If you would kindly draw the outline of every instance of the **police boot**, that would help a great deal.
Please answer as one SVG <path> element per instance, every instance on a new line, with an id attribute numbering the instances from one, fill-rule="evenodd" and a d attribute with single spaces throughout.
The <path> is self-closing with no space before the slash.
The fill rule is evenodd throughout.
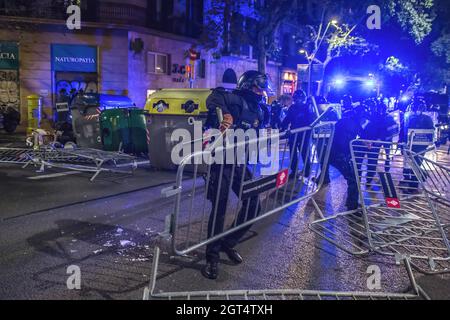
<path id="1" fill-rule="evenodd" d="M 227 255 L 230 260 L 231 261 L 236 264 L 241 264 L 243 263 L 243 259 L 241 255 L 235 250 L 230 248 L 222 248 L 223 252 Z"/>
<path id="2" fill-rule="evenodd" d="M 212 280 L 216 280 L 218 277 L 218 263 L 216 262 L 207 262 L 207 263 L 203 268 L 201 271 L 202 275 L 206 278 Z"/>

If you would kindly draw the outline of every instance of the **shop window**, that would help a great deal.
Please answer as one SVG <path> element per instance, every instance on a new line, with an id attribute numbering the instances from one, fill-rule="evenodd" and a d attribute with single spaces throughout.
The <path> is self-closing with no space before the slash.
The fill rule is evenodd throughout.
<path id="1" fill-rule="evenodd" d="M 168 72 L 168 55 L 158 53 L 150 52 L 148 53 L 147 62 L 147 71 L 148 73 L 159 74 L 167 74 Z"/>

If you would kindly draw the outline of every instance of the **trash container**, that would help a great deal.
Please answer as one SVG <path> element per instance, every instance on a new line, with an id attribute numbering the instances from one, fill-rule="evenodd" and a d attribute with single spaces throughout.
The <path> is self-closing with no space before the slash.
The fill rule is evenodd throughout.
<path id="1" fill-rule="evenodd" d="M 173 148 L 180 142 L 171 142 L 173 132 L 178 129 L 185 129 L 190 132 L 192 139 L 194 139 L 194 130 L 193 121 L 200 121 L 204 123 L 207 117 L 207 111 L 206 100 L 212 91 L 209 89 L 162 89 L 151 95 L 148 100 L 145 109 L 149 114 L 148 118 L 149 148 L 148 146 L 150 162 L 153 167 L 159 169 L 173 170 L 177 167 L 173 162 L 171 157 Z"/>
<path id="2" fill-rule="evenodd" d="M 101 134 L 103 146 L 105 151 L 116 151 L 114 152 L 123 151 L 129 154 L 131 151 L 131 146 L 132 144 L 130 135 L 129 124 L 129 109 L 110 109 L 102 112 L 101 115 L 100 122 Z"/>
<path id="3" fill-rule="evenodd" d="M 132 144 L 132 153 L 137 155 L 142 154 L 148 154 L 149 135 L 147 129 L 147 118 L 146 111 L 142 109 L 130 109 L 129 122 L 130 132 Z"/>
<path id="4" fill-rule="evenodd" d="M 129 109 L 109 109 L 102 112 L 100 122 L 101 133 L 104 150 L 109 151 L 123 151 L 132 154 L 139 155 L 148 153 L 146 118 L 144 110 L 135 108 Z"/>
<path id="5" fill-rule="evenodd" d="M 103 149 L 102 136 L 100 125 L 100 116 L 103 111 L 111 109 L 121 109 L 134 108 L 135 106 L 129 98 L 124 96 L 119 96 L 99 94 L 88 94 L 77 95 L 72 102 L 71 106 L 72 124 L 77 145 L 81 147 L 99 149 Z"/>

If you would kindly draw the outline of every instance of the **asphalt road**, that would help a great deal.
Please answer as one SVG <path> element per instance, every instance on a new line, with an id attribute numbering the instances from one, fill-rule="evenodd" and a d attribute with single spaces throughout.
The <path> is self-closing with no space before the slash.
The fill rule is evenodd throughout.
<path id="1" fill-rule="evenodd" d="M 33 168 L 23 170 L 17 167 L 0 165 L 0 299 L 142 299 L 144 288 L 148 285 L 154 245 L 158 234 L 164 230 L 165 218 L 173 209 L 173 199 L 161 198 L 160 191 L 174 180 L 174 173 L 154 171 L 144 167 L 133 176 L 106 176 L 91 184 L 86 175 L 74 175 L 36 180 L 28 179 L 37 175 Z M 381 291 L 399 293 L 409 291 L 410 283 L 403 267 L 395 265 L 391 258 L 374 256 L 361 260 L 339 250 L 310 231 L 308 225 L 317 218 L 310 205 L 301 203 L 254 226 L 238 248 L 246 260 L 241 266 L 231 266 L 224 257 L 218 281 L 203 279 L 199 271 L 204 262 L 202 251 L 192 260 L 162 258 L 156 291 L 168 292 L 210 290 L 295 289 L 346 291 L 367 291 L 368 267 L 375 265 L 380 267 L 382 274 Z M 321 191 L 317 198 L 329 214 L 343 210 L 345 183 L 341 177 L 334 177 L 332 185 Z M 419 283 L 432 298 L 450 299 L 449 277 L 443 276 L 417 276 Z M 68 290 L 67 285 L 67 268 L 74 265 L 81 269 L 81 290 Z M 187 191 L 184 196 L 187 200 L 190 195 Z"/>

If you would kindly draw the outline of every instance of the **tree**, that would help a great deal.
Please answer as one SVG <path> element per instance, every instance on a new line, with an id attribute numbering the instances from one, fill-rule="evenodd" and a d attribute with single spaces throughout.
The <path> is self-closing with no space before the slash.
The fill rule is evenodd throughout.
<path id="1" fill-rule="evenodd" d="M 325 24 L 334 16 L 340 17 L 342 24 L 340 28 L 335 28 L 325 40 L 326 48 L 325 57 L 317 59 L 326 65 L 335 58 L 345 54 L 364 54 L 374 48 L 365 40 L 367 12 L 368 7 L 375 4 L 380 6 L 382 10 L 383 25 L 398 23 L 417 43 L 421 43 L 431 31 L 435 15 L 433 14 L 434 0 L 324 0 L 315 4 L 321 6 L 323 14 L 321 21 L 311 21 L 311 17 L 305 16 L 305 10 L 309 5 L 309 1 L 285 0 L 276 0 L 254 1 L 255 5 L 249 6 L 250 1 L 242 0 L 210 0 L 211 4 L 206 11 L 206 23 L 204 34 L 202 38 L 206 48 L 216 48 L 215 53 L 217 57 L 223 53 L 229 53 L 229 44 L 231 40 L 251 45 L 255 48 L 258 55 L 258 69 L 264 73 L 266 69 L 267 58 L 279 50 L 277 39 L 279 28 L 285 21 L 299 29 L 307 29 L 303 32 L 304 37 L 298 37 L 303 43 L 314 43 L 312 51 L 317 48 L 317 34 L 324 30 Z"/>
<path id="2" fill-rule="evenodd" d="M 333 60 L 344 55 L 364 55 L 371 51 L 376 49 L 376 46 L 369 43 L 362 37 L 354 33 L 356 26 L 350 26 L 346 24 L 340 26 L 336 24 L 331 24 L 333 29 L 331 32 L 324 34 L 324 28 L 329 29 L 331 26 L 325 27 L 323 23 L 322 23 L 317 27 L 309 25 L 302 29 L 299 34 L 295 36 L 298 45 L 306 49 L 307 52 L 312 52 L 310 57 L 315 62 L 323 65 L 325 70 L 329 63 Z M 321 40 L 322 36 L 324 36 L 322 42 Z"/>
<path id="3" fill-rule="evenodd" d="M 282 22 L 289 18 L 298 6 L 297 0 L 268 0 L 261 2 L 257 1 L 255 5 L 249 5 L 249 1 L 241 0 L 211 0 L 211 4 L 206 11 L 206 22 L 205 31 L 202 37 L 203 42 L 206 48 L 216 48 L 216 57 L 223 53 L 229 53 L 229 46 L 230 39 L 238 40 L 242 43 L 246 43 L 251 45 L 255 48 L 258 55 L 258 68 L 260 72 L 266 73 L 267 60 L 270 52 L 278 49 L 274 45 L 277 33 Z M 245 22 L 238 18 L 243 16 Z"/>
<path id="4" fill-rule="evenodd" d="M 391 24 L 399 24 L 404 31 L 407 32 L 419 45 L 429 35 L 432 30 L 433 22 L 436 17 L 434 10 L 436 0 L 357 0 L 359 1 L 349 0 L 337 0 L 329 1 L 323 1 L 323 7 L 331 14 L 337 14 L 345 18 L 346 22 L 351 25 L 362 25 L 366 30 L 367 8 L 372 5 L 377 5 L 380 7 L 382 16 L 382 27 Z M 437 0 L 438 1 L 447 1 L 445 0 Z"/>
<path id="5" fill-rule="evenodd" d="M 390 0 L 388 3 L 390 17 L 395 17 L 403 29 L 408 31 L 408 32 L 415 40 L 417 44 L 422 43 L 425 38 L 429 35 L 432 30 L 432 25 L 435 18 L 433 12 L 434 0 L 398 0 L 394 1 Z"/>
<path id="6" fill-rule="evenodd" d="M 366 23 L 368 17 L 367 8 L 375 3 L 381 7 L 382 29 L 387 29 L 393 25 L 398 25 L 418 44 L 422 43 L 426 37 L 431 33 L 433 22 L 435 18 L 433 0 L 402 0 L 398 1 L 388 0 L 377 1 L 369 0 L 361 0 L 355 5 L 355 1 L 343 0 L 323 1 L 323 11 L 321 21 L 315 25 L 306 26 L 307 30 L 296 41 L 310 52 L 316 52 L 313 56 L 314 62 L 324 65 L 324 71 L 332 60 L 346 55 L 355 56 L 362 56 L 378 50 L 377 46 L 365 40 L 371 31 L 367 28 Z M 399 63 L 395 66 L 396 70 L 388 68 L 394 67 L 395 58 L 387 61 L 386 65 L 381 69 L 383 76 L 392 79 L 410 78 L 411 70 L 403 66 L 399 69 Z M 345 23 L 341 26 L 332 23 L 332 31 L 326 36 L 321 48 L 317 48 L 322 44 L 319 39 L 325 28 L 324 24 L 337 17 L 345 17 Z"/>
<path id="7" fill-rule="evenodd" d="M 436 20 L 435 29 L 440 31 L 439 35 L 431 45 L 431 54 L 425 66 L 424 76 L 434 88 L 439 87 L 444 83 L 449 84 L 450 82 L 450 10 L 447 0 L 437 0 L 435 8 Z"/>
<path id="8" fill-rule="evenodd" d="M 400 61 L 400 59 L 394 56 L 390 56 L 384 63 L 379 64 L 379 75 L 382 80 L 384 87 L 384 93 L 389 96 L 394 96 L 398 94 L 400 90 L 405 90 L 407 85 L 413 83 L 415 79 L 415 72 L 411 68 L 411 67 Z"/>

